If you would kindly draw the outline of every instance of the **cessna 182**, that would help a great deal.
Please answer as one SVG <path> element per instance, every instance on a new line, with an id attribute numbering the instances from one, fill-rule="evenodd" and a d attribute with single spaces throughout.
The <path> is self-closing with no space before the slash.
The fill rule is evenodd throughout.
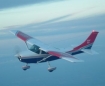
<path id="1" fill-rule="evenodd" d="M 70 62 L 82 62 L 82 60 L 80 60 L 74 57 L 73 55 L 79 54 L 82 53 L 86 53 L 91 54 L 94 52 L 91 49 L 94 42 L 98 33 L 98 32 L 93 30 L 89 36 L 83 43 L 78 46 L 77 46 L 71 50 L 65 51 L 63 51 L 59 49 L 46 44 L 26 34 L 20 31 L 16 30 L 11 30 L 12 33 L 25 42 L 26 45 L 29 50 L 35 53 L 34 55 L 23 55 L 19 53 L 18 52 L 15 56 L 19 59 L 19 61 L 26 63 L 26 65 L 21 68 L 24 70 L 26 70 L 30 68 L 31 67 L 27 64 L 32 63 L 37 63 L 48 62 L 49 67 L 48 70 L 50 72 L 54 71 L 57 68 L 55 67 L 51 67 L 49 61 L 57 60 L 58 59 L 62 59 L 66 60 Z"/>

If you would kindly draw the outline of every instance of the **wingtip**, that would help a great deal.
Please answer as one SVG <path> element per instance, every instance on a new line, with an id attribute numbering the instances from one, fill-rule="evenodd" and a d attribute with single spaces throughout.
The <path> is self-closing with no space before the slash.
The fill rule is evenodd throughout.
<path id="1" fill-rule="evenodd" d="M 19 31 L 17 30 L 10 30 L 11 33 L 15 35 L 17 35 L 15 34 Z"/>

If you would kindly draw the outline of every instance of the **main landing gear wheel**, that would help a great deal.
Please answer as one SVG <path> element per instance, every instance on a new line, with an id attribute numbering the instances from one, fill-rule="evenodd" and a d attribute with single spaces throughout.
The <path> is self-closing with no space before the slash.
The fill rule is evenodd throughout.
<path id="1" fill-rule="evenodd" d="M 29 69 L 31 67 L 27 65 L 25 66 L 23 66 L 22 69 L 25 70 Z"/>
<path id="2" fill-rule="evenodd" d="M 48 66 L 49 66 L 48 70 L 49 72 L 53 72 L 56 68 L 57 67 L 51 67 L 49 62 L 48 61 Z"/>
<path id="3" fill-rule="evenodd" d="M 49 67 L 48 70 L 49 72 L 53 72 L 56 68 L 57 67 Z"/>

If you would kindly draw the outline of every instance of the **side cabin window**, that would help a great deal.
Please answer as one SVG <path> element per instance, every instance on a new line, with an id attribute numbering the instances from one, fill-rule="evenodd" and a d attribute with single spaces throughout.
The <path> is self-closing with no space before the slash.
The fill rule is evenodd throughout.
<path id="1" fill-rule="evenodd" d="M 47 52 L 41 50 L 41 53 L 39 54 L 47 54 L 49 53 L 45 53 Z"/>
<path id="2" fill-rule="evenodd" d="M 27 46 L 30 51 L 31 49 L 31 51 L 36 53 L 39 54 L 49 54 L 45 52 L 46 51 L 40 50 L 40 47 L 34 44 L 35 45 L 30 45 L 28 44 Z"/>
<path id="3" fill-rule="evenodd" d="M 30 48 L 30 50 L 38 54 L 40 54 L 40 49 L 39 48 L 41 47 L 34 45 L 33 44 Z"/>

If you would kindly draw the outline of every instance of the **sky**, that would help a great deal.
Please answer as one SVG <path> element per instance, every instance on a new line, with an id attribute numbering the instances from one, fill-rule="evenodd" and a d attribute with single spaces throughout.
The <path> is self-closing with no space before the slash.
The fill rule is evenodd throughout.
<path id="1" fill-rule="evenodd" d="M 92 16 L 100 14 L 104 14 L 105 12 L 105 7 L 104 5 L 105 1 L 103 0 L 72 0 L 41 0 L 23 0 L 22 1 L 16 0 L 12 0 L 4 1 L 6 0 L 1 0 L 0 3 L 1 4 L 0 7 L 0 29 L 4 29 L 9 27 L 13 27 L 25 25 L 29 24 L 34 23 L 34 24 L 44 22 L 55 19 L 58 19 L 52 22 L 63 21 L 65 21 L 79 18 L 84 17 Z"/>
<path id="2" fill-rule="evenodd" d="M 105 0 L 52 0 L 14 0 L 0 0 L 0 78 L 1 78 L 0 82 L 0 86 L 31 86 L 35 85 L 40 86 L 73 86 L 105 86 L 105 67 L 104 69 L 105 61 L 105 57 L 104 53 L 105 49 L 105 39 L 104 41 L 105 33 Z M 28 70 L 24 72 L 21 67 L 25 65 L 24 63 L 19 62 L 17 58 L 13 56 L 16 54 L 16 49 L 17 45 L 19 47 L 21 52 L 28 50 L 23 41 L 22 41 L 9 32 L 11 30 L 20 30 L 44 42 L 45 43 L 58 48 L 65 49 L 72 49 L 75 47 L 74 46 L 78 45 L 84 41 L 88 36 L 91 32 L 93 30 L 95 30 L 99 32 L 99 33 L 92 48 L 94 50 L 100 54 L 90 55 L 89 55 L 85 53 L 83 54 L 75 55 L 75 57 L 85 61 L 82 63 L 72 63 L 62 60 L 58 60 L 50 62 L 52 66 L 57 67 L 57 68 L 54 72 L 50 73 L 47 70 L 48 66 L 47 63 L 35 64 L 28 64 L 32 67 Z"/>

